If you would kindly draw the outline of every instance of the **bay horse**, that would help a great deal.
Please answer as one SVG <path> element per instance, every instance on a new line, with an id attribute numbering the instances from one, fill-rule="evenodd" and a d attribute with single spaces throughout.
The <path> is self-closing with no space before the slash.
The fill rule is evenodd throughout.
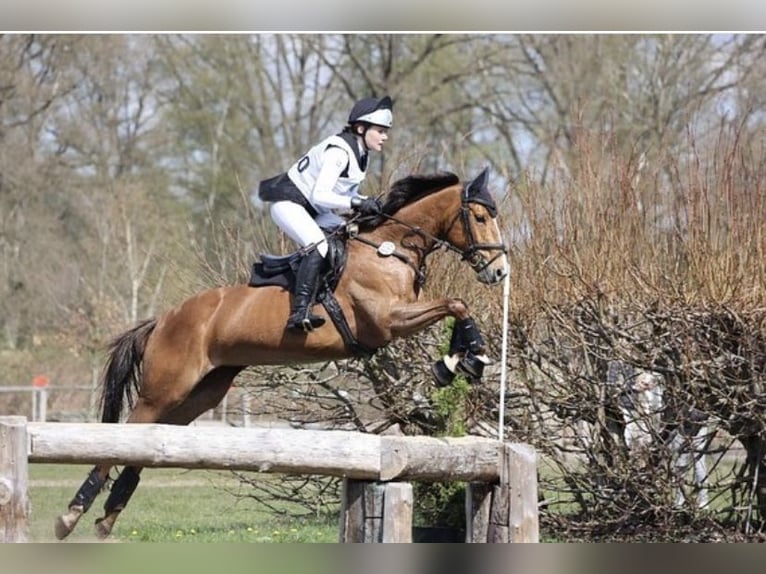
<path id="1" fill-rule="evenodd" d="M 425 275 L 426 257 L 443 247 L 459 254 L 475 272 L 480 283 L 499 284 L 508 273 L 507 252 L 497 221 L 497 207 L 488 186 L 488 169 L 466 184 L 453 173 L 407 177 L 392 184 L 379 217 L 359 221 L 358 234 L 347 236 L 347 259 L 334 293 L 349 330 L 362 349 L 378 350 L 395 338 L 410 336 L 447 317 L 456 318 L 448 361 L 442 361 L 433 374 L 445 385 L 461 366 L 466 372 L 481 376 L 481 363 L 487 361 L 482 339 L 463 299 L 450 297 L 429 301 L 418 301 Z M 186 425 L 221 402 L 237 374 L 249 365 L 274 365 L 345 359 L 356 354 L 332 323 L 307 333 L 285 330 L 290 307 L 290 292 L 278 286 L 254 287 L 243 284 L 213 288 L 197 293 L 160 316 L 143 321 L 116 337 L 111 343 L 102 378 L 101 421 L 107 423 L 118 423 L 125 405 L 129 411 L 126 422 Z M 70 503 L 67 511 L 55 520 L 55 533 L 58 540 L 68 536 L 105 485 L 112 465 L 95 465 Z M 139 483 L 141 468 L 127 465 L 114 482 L 104 508 L 104 517 L 96 520 L 96 535 L 105 539 Z M 317 304 L 314 312 L 327 318 L 326 310 Z"/>

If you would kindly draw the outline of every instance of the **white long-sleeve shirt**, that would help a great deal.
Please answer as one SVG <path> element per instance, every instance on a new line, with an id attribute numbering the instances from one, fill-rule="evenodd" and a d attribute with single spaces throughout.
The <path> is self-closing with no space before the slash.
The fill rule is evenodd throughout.
<path id="1" fill-rule="evenodd" d="M 347 137 L 342 134 L 329 137 L 313 147 L 287 171 L 289 177 L 312 205 L 320 212 L 332 210 L 351 209 L 351 198 L 359 196 L 358 189 L 366 175 L 365 166 L 360 165 L 361 154 L 354 136 Z"/>

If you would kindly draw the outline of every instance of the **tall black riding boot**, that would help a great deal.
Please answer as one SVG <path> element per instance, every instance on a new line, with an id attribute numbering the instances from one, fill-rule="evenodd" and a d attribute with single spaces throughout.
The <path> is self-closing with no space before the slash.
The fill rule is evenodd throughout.
<path id="1" fill-rule="evenodd" d="M 322 317 L 312 314 L 311 310 L 317 281 L 325 259 L 316 249 L 308 254 L 302 259 L 296 275 L 296 284 L 294 297 L 292 303 L 291 314 L 287 322 L 287 329 L 296 329 L 308 332 L 323 325 L 325 321 Z"/>

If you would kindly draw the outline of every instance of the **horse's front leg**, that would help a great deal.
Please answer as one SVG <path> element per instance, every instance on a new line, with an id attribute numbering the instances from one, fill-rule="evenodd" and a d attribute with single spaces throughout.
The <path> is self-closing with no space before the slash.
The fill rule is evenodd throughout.
<path id="1" fill-rule="evenodd" d="M 453 298 L 445 298 L 439 300 L 406 304 L 402 304 L 391 309 L 389 321 L 389 328 L 393 338 L 406 337 L 421 331 L 450 315 L 458 320 L 470 318 L 467 306 L 461 299 Z"/>
<path id="2" fill-rule="evenodd" d="M 458 373 L 465 375 L 474 383 L 481 379 L 484 367 L 490 361 L 485 353 L 485 343 L 474 321 L 469 314 L 467 306 L 463 300 L 455 298 L 404 305 L 392 309 L 390 329 L 393 337 L 405 337 L 420 331 L 446 317 L 453 316 L 456 320 L 453 330 L 448 354 L 433 365 L 432 370 L 437 385 L 444 386 L 449 385 Z"/>

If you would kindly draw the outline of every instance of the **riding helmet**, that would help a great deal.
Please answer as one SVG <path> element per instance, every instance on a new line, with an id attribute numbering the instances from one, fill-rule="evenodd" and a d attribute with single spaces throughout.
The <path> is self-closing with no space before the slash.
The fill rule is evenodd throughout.
<path id="1" fill-rule="evenodd" d="M 388 128 L 392 127 L 392 110 L 393 104 L 392 99 L 388 96 L 384 96 L 380 98 L 365 98 L 360 100 L 355 103 L 349 115 L 348 121 L 349 125 L 360 122 L 376 125 Z"/>

